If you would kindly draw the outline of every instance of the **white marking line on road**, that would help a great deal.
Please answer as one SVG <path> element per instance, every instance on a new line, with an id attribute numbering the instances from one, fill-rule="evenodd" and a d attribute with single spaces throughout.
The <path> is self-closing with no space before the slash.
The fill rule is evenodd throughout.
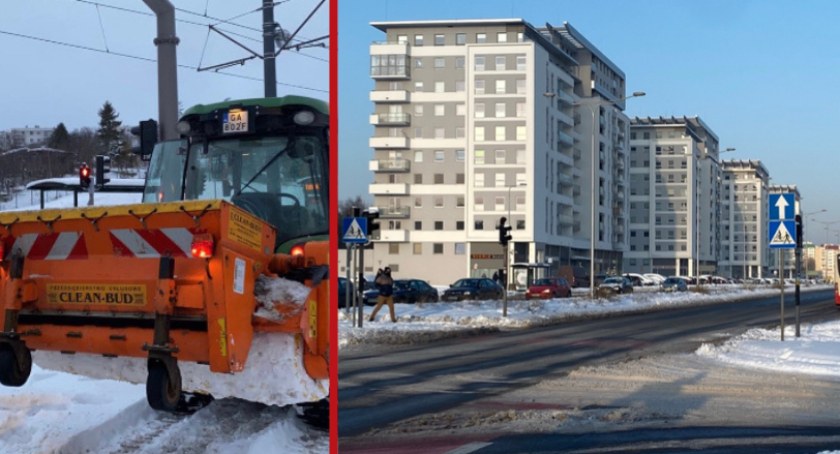
<path id="1" fill-rule="evenodd" d="M 485 442 L 474 442 L 462 446 L 453 450 L 449 451 L 444 454 L 468 454 L 476 451 L 483 448 L 491 445 L 493 443 Z"/>

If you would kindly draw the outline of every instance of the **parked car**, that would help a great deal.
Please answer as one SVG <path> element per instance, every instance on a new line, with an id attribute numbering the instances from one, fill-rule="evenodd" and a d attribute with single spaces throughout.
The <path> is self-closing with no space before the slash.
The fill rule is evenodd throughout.
<path id="1" fill-rule="evenodd" d="M 632 281 L 631 282 L 634 287 L 647 286 L 653 286 L 655 283 L 644 276 L 640 274 L 634 273 L 627 273 L 623 275 Z"/>
<path id="2" fill-rule="evenodd" d="M 559 277 L 555 277 L 553 278 L 544 278 L 538 279 L 532 284 L 528 288 L 525 293 L 525 299 L 540 298 L 550 298 L 571 297 L 571 287 L 566 279 Z"/>
<path id="3" fill-rule="evenodd" d="M 407 303 L 411 304 L 419 302 L 437 302 L 440 298 L 437 290 L 426 282 L 418 279 L 395 279 L 393 287 L 393 295 L 395 303 Z M 370 305 L 375 305 L 379 294 L 377 289 L 365 291 L 364 296 L 365 304 Z"/>
<path id="4" fill-rule="evenodd" d="M 664 281 L 661 286 L 663 291 L 669 292 L 682 291 L 687 291 L 688 287 L 686 279 L 674 276 L 670 276 Z"/>
<path id="5" fill-rule="evenodd" d="M 633 293 L 633 286 L 631 282 L 627 277 L 621 276 L 611 276 L 605 278 L 598 286 L 598 291 L 601 292 L 624 293 Z"/>
<path id="6" fill-rule="evenodd" d="M 655 283 L 655 285 L 660 285 L 666 280 L 665 276 L 655 273 L 646 273 L 642 275 Z"/>
<path id="7" fill-rule="evenodd" d="M 446 301 L 481 300 L 503 299 L 504 294 L 504 290 L 499 284 L 488 278 L 464 278 L 457 281 L 444 291 L 441 300 Z"/>

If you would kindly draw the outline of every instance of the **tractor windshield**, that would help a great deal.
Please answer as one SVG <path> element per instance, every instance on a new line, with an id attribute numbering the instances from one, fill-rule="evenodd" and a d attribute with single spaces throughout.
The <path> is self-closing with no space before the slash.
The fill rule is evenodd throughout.
<path id="1" fill-rule="evenodd" d="M 153 192 L 147 184 L 145 200 L 150 202 L 171 200 L 220 199 L 228 200 L 271 224 L 277 231 L 277 245 L 296 238 L 328 233 L 327 191 L 325 177 L 327 146 L 322 136 L 301 134 L 275 136 L 227 138 L 223 140 L 193 141 L 189 146 L 183 145 L 153 158 L 150 167 L 149 181 L 159 181 Z M 180 197 L 181 188 L 171 191 L 165 188 L 179 185 L 183 181 L 183 197 Z"/>

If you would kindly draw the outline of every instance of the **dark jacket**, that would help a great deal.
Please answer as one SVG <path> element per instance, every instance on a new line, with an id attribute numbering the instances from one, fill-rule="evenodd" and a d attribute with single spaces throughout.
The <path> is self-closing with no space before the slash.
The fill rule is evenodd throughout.
<path id="1" fill-rule="evenodd" d="M 381 296 L 392 296 L 393 292 L 393 279 L 390 274 L 382 273 L 376 276 L 376 278 L 374 282 Z"/>

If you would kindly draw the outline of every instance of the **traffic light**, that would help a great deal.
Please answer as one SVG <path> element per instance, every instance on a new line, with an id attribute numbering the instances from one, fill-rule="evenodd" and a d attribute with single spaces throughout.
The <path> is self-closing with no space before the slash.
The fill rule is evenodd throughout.
<path id="1" fill-rule="evenodd" d="M 796 214 L 795 217 L 796 242 L 796 248 L 802 248 L 803 238 L 803 226 L 802 219 L 801 215 Z"/>
<path id="2" fill-rule="evenodd" d="M 507 246 L 509 241 L 512 239 L 512 235 L 510 233 L 513 227 L 506 225 L 507 221 L 507 217 L 501 217 L 499 223 L 498 227 L 499 233 L 499 243 L 503 245 L 503 246 Z"/>
<path id="3" fill-rule="evenodd" d="M 379 239 L 379 233 L 380 227 L 379 223 L 374 221 L 380 217 L 378 210 L 374 211 L 370 211 L 366 210 L 363 215 L 367 218 L 367 235 L 368 239 Z"/>
<path id="4" fill-rule="evenodd" d="M 111 157 L 106 155 L 98 155 L 95 157 L 96 161 L 96 172 L 95 176 L 96 182 L 96 187 L 100 188 L 111 180 L 105 176 L 110 171 Z"/>
<path id="5" fill-rule="evenodd" d="M 142 159 L 146 160 L 151 156 L 154 147 L 158 140 L 158 122 L 152 119 L 140 121 L 138 128 L 137 126 L 131 129 L 132 134 L 139 136 L 139 148 L 133 150 L 135 153 L 140 155 Z"/>
<path id="6" fill-rule="evenodd" d="M 79 169 L 79 184 L 82 189 L 86 189 L 90 186 L 91 178 L 91 172 L 90 168 L 86 163 L 82 163 Z"/>

